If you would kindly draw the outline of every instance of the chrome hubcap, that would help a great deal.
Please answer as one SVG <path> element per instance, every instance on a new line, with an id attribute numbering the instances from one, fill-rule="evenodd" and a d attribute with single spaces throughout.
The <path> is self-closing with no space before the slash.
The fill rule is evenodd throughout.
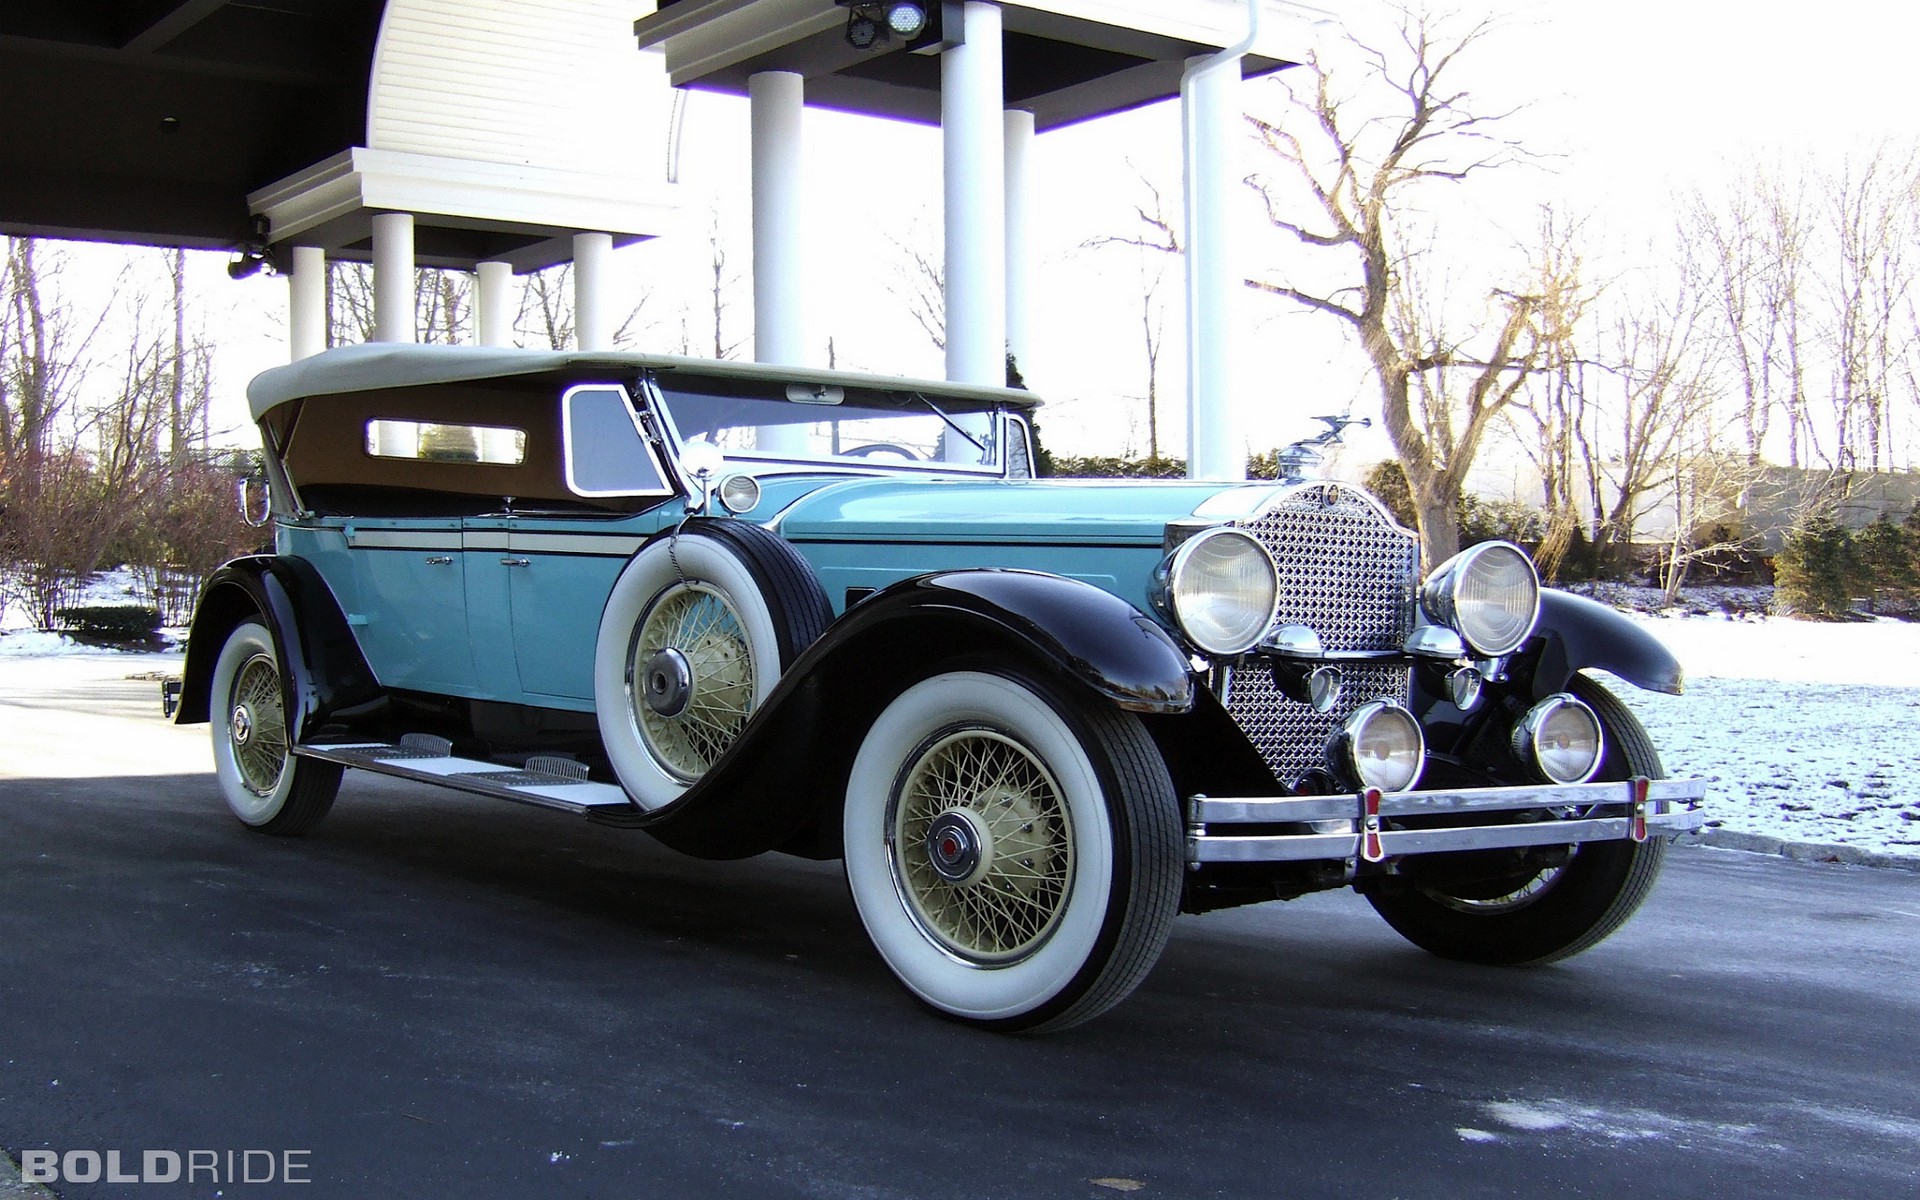
<path id="1" fill-rule="evenodd" d="M 287 727 L 278 668 L 271 658 L 258 654 L 245 662 L 236 673 L 230 696 L 231 706 L 228 723 L 231 754 L 242 785 L 256 796 L 270 796 L 278 787 L 287 764 L 288 746 Z"/>
<path id="2" fill-rule="evenodd" d="M 695 688 L 692 669 L 685 655 L 677 648 L 667 647 L 656 652 L 647 663 L 643 675 L 644 701 L 653 712 L 663 717 L 676 717 L 685 711 Z"/>
<path id="3" fill-rule="evenodd" d="M 252 737 L 253 717 L 245 705 L 239 705 L 234 708 L 230 718 L 230 728 L 233 741 L 236 747 L 245 747 Z"/>

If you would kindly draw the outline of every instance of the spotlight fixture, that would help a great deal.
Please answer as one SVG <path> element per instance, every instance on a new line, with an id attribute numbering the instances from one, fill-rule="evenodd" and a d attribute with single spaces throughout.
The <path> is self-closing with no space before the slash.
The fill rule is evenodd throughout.
<path id="1" fill-rule="evenodd" d="M 884 3 L 877 0 L 836 0 L 837 5 L 850 9 L 845 34 L 848 44 L 860 51 L 869 51 L 888 44 L 895 38 L 910 41 L 925 32 L 930 21 L 927 5 L 919 0 L 890 0 Z"/>
<path id="2" fill-rule="evenodd" d="M 908 0 L 886 4 L 885 15 L 886 25 L 893 34 L 903 38 L 915 37 L 926 28 L 928 18 L 926 9 L 922 4 Z"/>
<path id="3" fill-rule="evenodd" d="M 270 232 L 270 225 L 266 217 L 254 217 L 252 237 L 235 247 L 236 257 L 226 266 L 229 277 L 236 281 L 248 278 L 264 270 L 269 274 L 279 274 L 277 265 L 273 260 L 267 240 Z"/>
<path id="4" fill-rule="evenodd" d="M 883 27 L 876 21 L 856 9 L 850 12 L 845 34 L 847 42 L 856 50 L 865 51 L 873 49 L 884 37 Z"/>

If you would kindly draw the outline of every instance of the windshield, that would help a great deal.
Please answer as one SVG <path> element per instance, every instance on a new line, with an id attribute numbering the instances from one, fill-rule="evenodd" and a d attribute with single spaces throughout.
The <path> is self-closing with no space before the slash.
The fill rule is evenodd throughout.
<path id="1" fill-rule="evenodd" d="M 1000 462 L 993 405 L 945 395 L 933 400 L 916 392 L 869 389 L 707 380 L 663 379 L 660 386 L 668 416 L 680 441 L 707 440 L 730 457 L 786 461 L 835 462 L 850 466 L 927 468 L 999 473 Z"/>

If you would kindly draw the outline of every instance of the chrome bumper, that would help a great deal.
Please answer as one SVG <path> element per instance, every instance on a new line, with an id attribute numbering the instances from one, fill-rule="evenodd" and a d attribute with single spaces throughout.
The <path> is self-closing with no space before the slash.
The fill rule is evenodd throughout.
<path id="1" fill-rule="evenodd" d="M 1704 779 L 1636 779 L 1620 782 L 1557 786 L 1530 786 L 1384 794 L 1374 789 L 1352 795 L 1230 799 L 1196 796 L 1188 800 L 1187 858 L 1190 864 L 1338 860 L 1378 863 L 1404 855 L 1612 840 L 1641 841 L 1698 829 L 1703 822 Z M 1415 829 L 1390 829 L 1389 824 L 1403 818 L 1423 818 Z M 1271 826 L 1309 825 L 1303 832 L 1271 832 Z M 1451 824 L 1429 818 L 1474 817 L 1472 824 Z M 1327 823 L 1342 823 L 1346 829 L 1327 833 Z M 1260 832 L 1244 832 L 1253 826 L 1268 827 Z"/>

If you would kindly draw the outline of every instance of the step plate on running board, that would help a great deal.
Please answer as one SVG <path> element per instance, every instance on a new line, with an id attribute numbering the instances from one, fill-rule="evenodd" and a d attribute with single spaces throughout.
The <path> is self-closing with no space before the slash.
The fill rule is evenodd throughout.
<path id="1" fill-rule="evenodd" d="M 404 744 L 370 743 L 303 745 L 293 748 L 296 755 L 410 780 L 440 785 L 482 795 L 579 814 L 603 813 L 634 807 L 624 791 L 616 785 L 591 782 L 555 771 L 516 769 L 497 763 L 456 757 L 429 744 L 440 740 L 420 738 Z"/>

